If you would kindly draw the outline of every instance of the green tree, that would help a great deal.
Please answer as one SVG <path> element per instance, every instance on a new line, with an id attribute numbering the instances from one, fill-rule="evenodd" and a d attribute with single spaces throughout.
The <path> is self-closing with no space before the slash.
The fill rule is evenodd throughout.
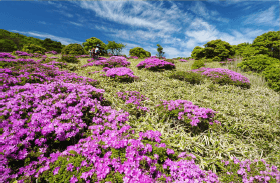
<path id="1" fill-rule="evenodd" d="M 135 48 L 130 49 L 129 54 L 131 56 L 138 56 L 136 57 L 141 58 L 150 57 L 151 55 L 151 53 L 147 51 L 146 52 L 143 48 L 139 47 L 135 47 Z"/>
<path id="2" fill-rule="evenodd" d="M 106 48 L 107 52 L 109 50 L 111 51 L 113 55 L 119 55 L 122 50 L 126 45 L 120 44 L 122 43 L 117 43 L 114 41 L 108 41 L 108 45 L 107 43 Z"/>
<path id="3" fill-rule="evenodd" d="M 268 32 L 256 37 L 253 42 L 252 45 L 252 47 L 256 48 L 257 51 L 258 49 L 258 54 L 266 54 L 272 57 L 280 59 L 280 31 L 270 31 Z"/>
<path id="4" fill-rule="evenodd" d="M 244 58 L 247 58 L 251 56 L 256 56 L 258 52 L 255 47 L 252 47 L 252 44 L 248 43 L 241 43 L 237 45 L 232 45 L 233 48 L 235 52 L 235 55 L 238 55 Z"/>
<path id="5" fill-rule="evenodd" d="M 100 47 L 100 51 L 101 55 L 105 56 L 103 55 L 107 54 L 106 44 L 104 42 L 97 38 L 93 37 L 90 38 L 85 40 L 87 41 L 81 44 L 83 45 L 83 46 L 86 51 L 88 52 L 88 50 L 89 50 L 96 47 L 96 46 L 98 43 Z"/>
<path id="6" fill-rule="evenodd" d="M 193 50 L 191 54 L 191 57 L 195 59 L 196 60 L 198 60 L 204 57 L 204 49 L 202 47 L 198 46 L 196 46 Z"/>
<path id="7" fill-rule="evenodd" d="M 230 44 L 226 42 L 221 40 L 222 39 L 216 39 L 218 40 L 214 40 L 207 42 L 208 43 L 204 44 L 205 48 L 204 50 L 205 56 L 207 59 L 211 59 L 215 57 L 219 57 L 222 60 L 224 60 L 235 54 L 235 52 L 231 45 Z"/>
<path id="8" fill-rule="evenodd" d="M 79 44 L 75 43 L 76 44 L 70 44 L 63 48 L 61 52 L 62 55 L 69 55 L 67 54 L 78 56 L 76 55 L 80 55 L 87 54 L 83 47 Z"/>
<path id="9" fill-rule="evenodd" d="M 157 47 L 158 54 L 156 55 L 160 58 L 162 58 L 165 52 L 161 51 L 164 49 L 158 44 L 157 43 L 158 49 Z"/>
<path id="10" fill-rule="evenodd" d="M 12 52 L 17 50 L 17 46 L 16 45 L 12 40 L 6 39 L 0 39 L 0 52 Z"/>
<path id="11" fill-rule="evenodd" d="M 61 53 L 62 48 L 62 44 L 60 42 L 54 41 L 49 38 L 47 38 L 43 41 L 42 45 L 47 51 L 51 51 L 53 50 L 57 52 L 57 53 Z"/>

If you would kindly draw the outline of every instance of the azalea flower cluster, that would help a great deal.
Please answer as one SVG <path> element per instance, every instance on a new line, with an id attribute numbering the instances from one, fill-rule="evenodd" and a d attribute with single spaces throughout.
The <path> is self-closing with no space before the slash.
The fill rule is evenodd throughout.
<path id="1" fill-rule="evenodd" d="M 235 59 L 231 59 L 227 58 L 227 61 L 218 62 L 222 65 L 224 65 L 233 63 L 233 62 L 237 60 Z"/>
<path id="2" fill-rule="evenodd" d="M 271 166 L 267 164 L 265 160 L 261 159 L 260 161 L 256 159 L 252 162 L 251 161 L 247 159 L 243 161 L 241 161 L 235 157 L 231 157 L 230 161 L 221 160 L 222 165 L 227 169 L 223 172 L 225 176 L 222 176 L 221 181 L 226 180 L 228 181 L 241 182 L 241 181 L 245 183 L 246 182 L 250 183 L 257 182 L 268 182 L 272 181 L 280 182 L 280 171 L 278 171 L 276 166 Z M 261 174 L 259 175 L 254 175 L 255 171 L 259 172 Z M 260 171 L 261 168 L 264 171 Z M 239 180 L 236 179 L 237 176 Z"/>
<path id="3" fill-rule="evenodd" d="M 250 82 L 248 78 L 239 73 L 227 69 L 217 68 L 203 68 L 205 67 L 194 70 L 191 70 L 191 72 L 194 72 L 199 73 L 208 77 L 212 79 L 217 81 L 222 80 L 225 78 L 228 78 L 234 82 L 239 83 L 237 82 L 242 82 L 240 83 L 244 84 L 249 87 L 250 86 Z"/>
<path id="4" fill-rule="evenodd" d="M 112 77 L 121 76 L 118 78 L 138 78 L 138 77 L 133 75 L 133 71 L 131 69 L 124 67 L 119 67 L 115 68 L 111 68 L 106 71 L 106 76 L 108 77 Z"/>
<path id="5" fill-rule="evenodd" d="M 200 108 L 197 106 L 192 104 L 192 102 L 185 100 L 179 100 L 171 101 L 173 100 L 168 101 L 164 100 L 159 100 L 161 101 L 164 108 L 167 106 L 169 111 L 176 110 L 176 108 L 183 109 L 183 111 L 179 112 L 178 115 L 178 119 L 180 120 L 184 120 L 184 116 L 186 112 L 187 114 L 187 118 L 191 120 L 190 124 L 193 126 L 197 126 L 198 123 L 200 123 L 200 119 L 198 118 L 209 119 L 209 124 L 212 125 L 213 125 L 212 118 L 213 118 L 215 113 L 219 113 L 210 109 Z M 220 122 L 216 120 L 213 122 L 220 125 Z M 160 104 L 156 106 L 158 107 L 162 105 Z"/>
<path id="6" fill-rule="evenodd" d="M 136 56 L 131 56 L 127 58 L 134 59 L 138 59 L 138 57 Z"/>
<path id="7" fill-rule="evenodd" d="M 121 66 L 125 67 L 131 64 L 130 62 L 127 62 L 126 58 L 118 56 L 112 56 L 112 57 L 105 59 L 107 58 L 100 60 L 96 60 L 98 61 L 91 62 L 82 66 L 83 67 L 91 66 L 96 65 L 94 66 L 102 65 L 103 67 L 107 67 L 111 68 Z"/>
<path id="8" fill-rule="evenodd" d="M 143 101 L 148 100 L 150 99 L 148 98 L 136 91 L 125 91 L 124 93 L 122 92 L 118 92 L 116 93 L 118 97 L 122 99 L 124 102 L 125 100 L 125 104 L 129 104 L 131 103 L 135 105 L 137 105 L 136 109 L 140 109 L 144 111 L 148 111 L 149 113 L 150 109 L 146 107 L 143 107 L 141 103 L 139 102 Z"/>
<path id="9" fill-rule="evenodd" d="M 0 52 L 0 58 L 10 58 L 14 59 L 17 57 L 15 57 L 10 53 Z"/>
<path id="10" fill-rule="evenodd" d="M 76 56 L 76 58 L 89 58 L 91 56 L 87 55 L 78 55 L 80 56 Z"/>
<path id="11" fill-rule="evenodd" d="M 59 54 L 55 51 L 48 51 L 50 52 L 45 52 L 45 54 L 52 54 L 54 55 Z"/>
<path id="12" fill-rule="evenodd" d="M 48 58 L 52 59 L 57 59 L 59 57 L 53 57 L 55 56 L 51 57 Z"/>
<path id="13" fill-rule="evenodd" d="M 51 62 L 47 64 L 42 64 L 37 61 L 35 61 L 31 59 L 6 59 L 0 58 L 0 61 L 24 64 L 21 68 L 21 70 L 15 70 L 14 68 L 10 68 L 0 69 L 0 75 L 4 80 L 3 79 L 3 84 L 4 85 L 0 86 L 0 90 L 7 89 L 11 86 L 24 84 L 21 82 L 32 82 L 36 81 L 36 83 L 40 83 L 57 81 L 57 80 L 65 82 L 70 82 L 74 83 L 76 82 L 81 84 L 85 84 L 85 83 L 94 85 L 98 83 L 97 81 L 90 78 L 79 76 L 75 73 L 70 73 L 66 71 L 59 71 L 59 69 L 54 65 L 58 64 L 62 64 L 64 65 L 66 63 L 55 62 Z M 48 65 L 51 64 L 53 65 Z"/>
<path id="14" fill-rule="evenodd" d="M 19 56 L 24 56 L 33 57 L 40 58 L 44 55 L 37 53 L 29 53 L 21 51 L 16 51 L 15 54 Z"/>
<path id="15" fill-rule="evenodd" d="M 183 59 L 179 59 L 179 61 L 185 62 L 189 62 L 187 60 Z"/>
<path id="16" fill-rule="evenodd" d="M 146 59 L 138 64 L 136 67 L 141 68 L 149 68 L 147 69 L 152 68 L 167 69 L 171 68 L 169 69 L 173 69 L 175 68 L 175 64 L 168 62 L 166 62 L 166 61 L 155 58 L 151 59 L 152 58 L 147 58 L 149 59 Z"/>

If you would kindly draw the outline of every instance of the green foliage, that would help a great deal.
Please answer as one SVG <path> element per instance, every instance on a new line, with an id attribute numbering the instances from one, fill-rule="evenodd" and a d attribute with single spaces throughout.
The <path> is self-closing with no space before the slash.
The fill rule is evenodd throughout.
<path id="1" fill-rule="evenodd" d="M 22 50 L 23 51 L 29 53 L 39 53 L 44 55 L 47 50 L 44 48 L 38 45 L 30 44 L 29 45 L 25 45 Z"/>
<path id="2" fill-rule="evenodd" d="M 48 51 L 56 51 L 57 53 L 61 53 L 61 51 L 63 47 L 61 43 L 61 42 L 54 41 L 49 38 L 47 38 L 43 41 L 42 46 Z"/>
<path id="3" fill-rule="evenodd" d="M 18 49 L 12 50 L 14 51 L 18 50 L 22 50 L 23 46 L 25 45 L 32 44 L 42 46 L 42 44 L 43 40 L 37 38 L 29 37 L 26 36 L 18 33 L 9 32 L 9 31 L 2 29 L 0 29 L 0 40 L 5 39 L 7 39 L 13 41 L 17 48 Z"/>
<path id="4" fill-rule="evenodd" d="M 91 49 L 96 47 L 97 44 L 99 44 L 100 48 L 101 57 L 102 56 L 108 55 L 107 54 L 106 44 L 104 42 L 97 38 L 93 37 L 90 38 L 85 40 L 87 41 L 81 44 L 83 45 L 85 50 L 88 52 L 88 50 L 92 50 Z"/>
<path id="5" fill-rule="evenodd" d="M 280 31 L 270 31 L 268 32 L 256 37 L 253 42 L 252 45 L 258 52 L 258 54 L 266 54 L 270 56 L 271 57 L 280 59 Z"/>
<path id="6" fill-rule="evenodd" d="M 267 82 L 269 87 L 273 89 L 274 91 L 279 92 L 280 90 L 280 64 L 278 63 L 274 64 L 273 64 L 269 66 L 265 69 L 264 70 L 262 73 L 265 78 L 265 79 Z"/>
<path id="7" fill-rule="evenodd" d="M 135 47 L 135 48 L 130 49 L 129 54 L 131 56 L 138 56 L 136 57 L 143 59 L 141 58 L 150 57 L 151 55 L 151 53 L 147 51 L 146 52 L 143 48 L 139 47 Z"/>
<path id="8" fill-rule="evenodd" d="M 195 59 L 196 60 L 203 58 L 205 56 L 204 49 L 202 47 L 198 46 L 196 46 L 193 50 L 191 54 L 191 57 Z"/>
<path id="9" fill-rule="evenodd" d="M 219 180 L 224 183 L 239 182 L 243 182 L 242 177 L 242 176 L 237 173 L 240 168 L 240 163 L 235 164 L 233 161 L 234 160 L 230 160 L 228 165 L 224 165 L 226 164 L 223 162 L 220 164 L 219 165 L 220 168 L 218 174 Z M 250 169 L 250 171 L 249 172 L 247 166 L 245 166 L 243 167 L 246 173 L 248 178 L 257 176 L 261 176 L 260 171 L 266 171 L 266 167 L 264 163 L 260 161 L 256 162 L 252 161 L 249 167 Z M 266 174 L 266 176 L 270 177 L 269 183 L 276 183 L 276 179 L 274 178 L 270 174 Z M 263 179 L 259 180 L 262 182 L 267 182 Z M 254 181 L 260 182 L 255 179 Z"/>
<path id="10" fill-rule="evenodd" d="M 252 47 L 252 45 L 248 43 L 241 43 L 237 45 L 233 45 L 233 49 L 235 50 L 235 55 L 238 55 L 244 58 L 257 55 L 258 52 L 255 47 Z"/>
<path id="11" fill-rule="evenodd" d="M 106 46 L 106 50 L 109 50 L 110 48 L 110 52 L 111 51 L 113 55 L 119 55 L 124 47 L 126 46 L 120 43 L 116 43 L 115 41 L 108 41 L 108 44 Z"/>
<path id="12" fill-rule="evenodd" d="M 218 56 L 221 59 L 219 60 L 224 60 L 230 56 L 234 55 L 235 54 L 234 50 L 230 44 L 226 42 L 221 40 L 222 39 L 216 39 L 218 40 L 213 40 L 208 42 L 203 46 L 205 46 L 204 51 L 205 57 L 210 59 L 216 57 L 216 60 Z"/>
<path id="13" fill-rule="evenodd" d="M 16 45 L 12 40 L 6 39 L 0 39 L 0 52 L 11 52 L 17 50 L 17 46 Z"/>
<path id="14" fill-rule="evenodd" d="M 165 52 L 161 51 L 164 49 L 158 44 L 157 43 L 158 49 L 157 47 L 158 54 L 156 55 L 160 58 L 162 58 Z"/>
<path id="15" fill-rule="evenodd" d="M 60 57 L 62 58 L 57 60 L 61 62 L 72 63 L 77 63 L 75 64 L 79 63 L 78 57 L 77 59 L 74 55 L 63 55 Z"/>
<path id="16" fill-rule="evenodd" d="M 198 84 L 202 83 L 205 77 L 205 76 L 202 75 L 198 73 L 192 72 L 177 71 L 177 72 L 170 75 L 169 74 L 169 78 L 172 78 L 182 80 L 194 85 L 194 84 Z"/>
<path id="17" fill-rule="evenodd" d="M 195 60 L 191 67 L 192 70 L 197 69 L 204 67 L 205 67 L 205 64 L 203 60 Z"/>
<path id="18" fill-rule="evenodd" d="M 80 44 L 78 44 L 74 43 L 76 44 L 70 44 L 63 48 L 61 52 L 62 55 L 69 55 L 67 54 L 76 55 L 74 56 L 80 55 L 87 54 L 84 49 Z"/>
<path id="19" fill-rule="evenodd" d="M 237 64 L 237 67 L 240 67 L 245 71 L 261 72 L 267 67 L 273 64 L 280 63 L 280 61 L 278 59 L 270 57 L 266 55 L 262 55 L 262 54 L 260 55 L 252 56 L 248 58 L 244 58 L 242 62 Z"/>

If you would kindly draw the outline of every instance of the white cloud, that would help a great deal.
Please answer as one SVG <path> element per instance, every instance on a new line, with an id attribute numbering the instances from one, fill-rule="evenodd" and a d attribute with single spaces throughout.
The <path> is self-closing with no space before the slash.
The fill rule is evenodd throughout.
<path id="1" fill-rule="evenodd" d="M 82 24 L 70 21 L 68 21 L 68 23 L 78 26 L 82 27 L 84 25 Z"/>
<path id="2" fill-rule="evenodd" d="M 38 37 L 45 39 L 46 38 L 51 38 L 49 39 L 61 42 L 64 46 L 65 45 L 76 43 L 81 44 L 84 42 L 80 42 L 72 39 L 60 37 L 45 33 L 36 32 L 32 32 L 28 31 L 28 32 L 13 30 L 10 31 L 17 32 L 23 34 L 25 34 Z"/>
<path id="3" fill-rule="evenodd" d="M 37 23 L 46 24 L 46 22 L 42 21 L 40 21 Z"/>
<path id="4" fill-rule="evenodd" d="M 261 12 L 255 13 L 244 17 L 247 17 L 245 21 L 242 23 L 247 24 L 265 25 L 270 26 L 279 26 L 279 19 L 280 18 L 276 19 L 275 14 L 278 14 L 279 16 L 279 11 L 275 11 L 276 7 L 277 6 L 271 6 L 270 8 L 264 11 L 259 11 Z"/>

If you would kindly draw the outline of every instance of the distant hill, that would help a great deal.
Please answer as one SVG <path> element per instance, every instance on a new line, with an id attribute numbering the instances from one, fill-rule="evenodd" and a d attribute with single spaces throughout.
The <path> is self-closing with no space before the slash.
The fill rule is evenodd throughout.
<path id="1" fill-rule="evenodd" d="M 66 46 L 64 45 L 62 45 L 61 42 L 54 41 L 49 38 L 44 39 L 46 40 L 37 39 L 39 38 L 30 37 L 17 33 L 10 32 L 6 30 L 2 29 L 0 29 L 0 52 L 10 52 L 19 50 L 23 50 L 22 49 L 24 45 L 33 44 L 40 46 L 44 48 L 48 51 L 52 51 L 53 50 L 59 53 L 61 53 L 61 49 Z"/>

